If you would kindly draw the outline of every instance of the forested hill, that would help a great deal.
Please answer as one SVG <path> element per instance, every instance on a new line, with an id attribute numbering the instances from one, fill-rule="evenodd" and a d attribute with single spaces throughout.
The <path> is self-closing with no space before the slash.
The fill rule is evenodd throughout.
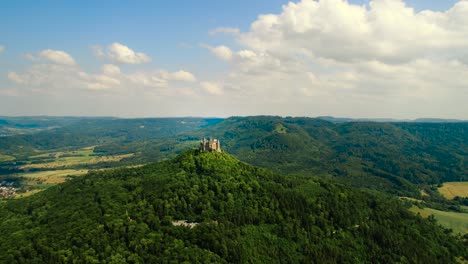
<path id="1" fill-rule="evenodd" d="M 51 188 L 34 196 L 18 200 L 11 200 L 0 205 L 0 263 L 181 263 L 185 261 L 192 263 L 370 263 L 455 263 L 455 257 L 468 255 L 465 247 L 432 219 L 426 220 L 412 214 L 395 198 L 362 192 L 309 177 L 285 177 L 244 163 L 225 153 L 200 152 L 191 149 L 173 159 L 139 168 L 96 172 Z"/>
<path id="2" fill-rule="evenodd" d="M 131 155 L 121 161 L 102 164 L 89 164 L 87 168 L 95 168 L 143 164 L 157 161 L 172 157 L 188 147 L 196 147 L 201 137 L 212 136 L 220 139 L 222 148 L 243 161 L 284 174 L 321 175 L 332 175 L 341 182 L 352 186 L 369 188 L 404 196 L 421 198 L 420 189 L 430 189 L 432 185 L 453 181 L 468 181 L 468 122 L 423 123 L 411 122 L 406 123 L 364 122 L 331 122 L 318 118 L 301 118 L 265 116 L 233 117 L 227 119 L 205 118 L 171 118 L 137 119 L 95 118 L 56 119 L 43 121 L 34 119 L 18 120 L 6 119 L 8 123 L 41 127 L 53 125 L 57 127 L 30 134 L 0 137 L 0 154 L 9 158 L 0 163 L 0 173 L 11 174 L 18 165 L 32 163 L 31 156 L 67 149 L 75 150 L 82 147 L 95 146 L 93 155 Z M 73 166 L 66 169 L 84 169 L 80 166 Z"/>
<path id="3" fill-rule="evenodd" d="M 468 181 L 468 123 L 392 123 L 360 122 L 332 123 L 321 119 L 305 118 L 286 118 L 267 116 L 257 116 L 255 117 L 232 117 L 218 124 L 198 131 L 187 133 L 187 138 L 195 138 L 207 135 L 213 135 L 221 140 L 222 147 L 230 153 L 244 161 L 283 173 L 310 173 L 336 175 L 341 181 L 357 186 L 374 188 L 402 195 L 420 194 L 415 185 L 424 184 L 436 184 L 449 181 Z"/>

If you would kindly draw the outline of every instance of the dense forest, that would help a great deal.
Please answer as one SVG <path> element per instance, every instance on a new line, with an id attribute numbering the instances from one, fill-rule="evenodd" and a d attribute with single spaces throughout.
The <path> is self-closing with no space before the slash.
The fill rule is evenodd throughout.
<path id="1" fill-rule="evenodd" d="M 107 118 L 52 118 L 44 120 L 38 118 L 30 120 L 32 118 L 22 118 L 18 120 L 2 119 L 6 124 L 0 124 L 0 129 L 6 130 L 20 127 L 35 128 L 43 128 L 39 132 L 24 134 L 20 133 L 8 136 L 0 137 L 0 154 L 8 154 L 19 155 L 36 150 L 48 150 L 52 149 L 86 147 L 92 145 L 110 144 L 116 142 L 121 143 L 143 141 L 172 136 L 182 132 L 193 130 L 219 123 L 223 119 L 215 118 L 157 118 L 135 119 Z"/>
<path id="2" fill-rule="evenodd" d="M 98 147 L 99 152 L 113 154 L 137 150 L 140 154 L 128 159 L 129 163 L 143 163 L 174 156 L 181 151 L 180 146 L 196 146 L 201 137 L 212 135 L 221 140 L 222 148 L 243 161 L 284 174 L 292 174 L 332 176 L 341 182 L 355 187 L 375 189 L 402 196 L 421 197 L 420 189 L 429 186 L 451 181 L 468 181 L 468 123 L 414 123 L 344 122 L 334 123 L 320 119 L 308 118 L 288 118 L 265 116 L 255 117 L 231 117 L 216 125 L 184 133 L 164 141 L 160 140 L 149 141 L 144 144 L 133 142 L 126 144 L 111 144 Z"/>
<path id="3" fill-rule="evenodd" d="M 94 172 L 48 189 L 32 197 L 0 203 L 0 263 L 226 263 L 251 263 L 255 262 L 288 263 L 455 263 L 457 257 L 467 257 L 466 246 L 448 230 L 437 225 L 433 218 L 424 219 L 409 212 L 399 200 L 383 194 L 356 190 L 315 177 L 293 176 L 286 177 L 242 162 L 226 153 L 201 152 L 189 149 L 173 159 L 137 168 Z"/>

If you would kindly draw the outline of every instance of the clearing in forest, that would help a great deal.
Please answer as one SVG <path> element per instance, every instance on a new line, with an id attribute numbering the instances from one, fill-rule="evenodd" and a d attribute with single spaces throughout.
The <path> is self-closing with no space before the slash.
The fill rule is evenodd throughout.
<path id="1" fill-rule="evenodd" d="M 468 197 L 468 182 L 446 182 L 438 190 L 445 198 L 450 200 L 455 198 L 456 196 L 463 197 Z"/>

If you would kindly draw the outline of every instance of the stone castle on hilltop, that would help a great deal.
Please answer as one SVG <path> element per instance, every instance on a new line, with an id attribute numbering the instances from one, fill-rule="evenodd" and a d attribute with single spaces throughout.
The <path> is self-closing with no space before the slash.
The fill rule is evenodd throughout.
<path id="1" fill-rule="evenodd" d="M 203 151 L 210 151 L 221 152 L 220 143 L 221 142 L 217 139 L 211 138 L 208 140 L 205 139 L 207 138 L 203 138 L 200 142 L 200 150 Z"/>

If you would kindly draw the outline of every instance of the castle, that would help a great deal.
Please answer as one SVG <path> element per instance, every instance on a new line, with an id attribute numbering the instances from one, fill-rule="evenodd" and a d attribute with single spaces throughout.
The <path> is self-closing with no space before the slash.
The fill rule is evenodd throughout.
<path id="1" fill-rule="evenodd" d="M 200 150 L 203 151 L 210 151 L 221 152 L 220 143 L 221 142 L 217 139 L 211 138 L 208 140 L 207 141 L 204 137 L 200 142 Z"/>

